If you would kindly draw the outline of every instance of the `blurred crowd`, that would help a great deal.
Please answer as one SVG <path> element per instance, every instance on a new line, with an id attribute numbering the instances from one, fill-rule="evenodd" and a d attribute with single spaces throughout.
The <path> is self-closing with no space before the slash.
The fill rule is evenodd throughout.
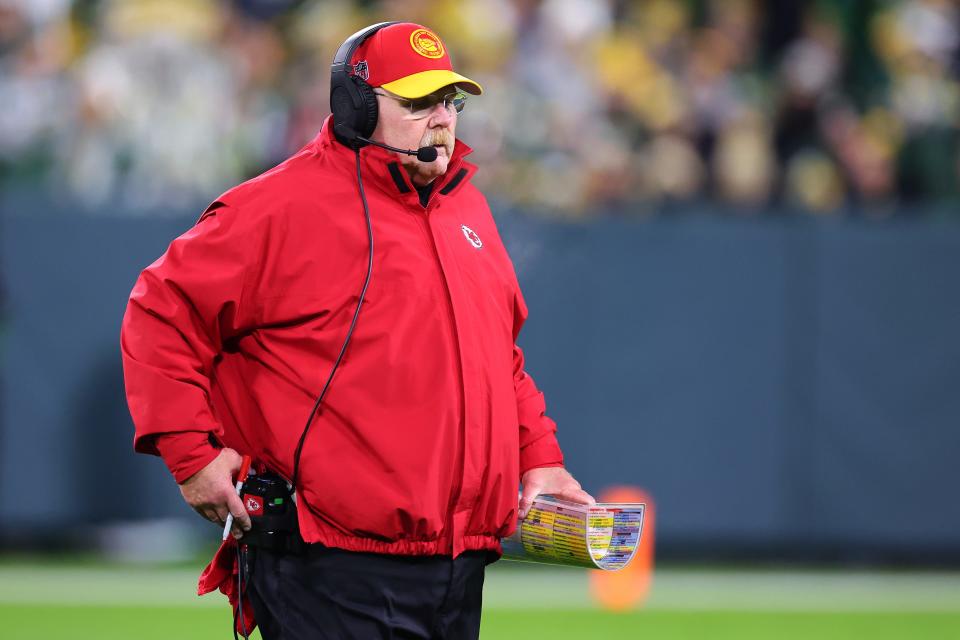
<path id="1" fill-rule="evenodd" d="M 200 206 L 228 187 L 275 164 L 313 138 L 328 112 L 329 63 L 340 41 L 363 25 L 388 18 L 421 22 L 436 30 L 452 50 L 456 68 L 485 86 L 485 95 L 471 98 L 459 122 L 458 135 L 475 149 L 476 181 L 490 196 L 557 215 L 586 216 L 615 212 L 653 213 L 708 200 L 736 213 L 792 210 L 829 214 L 857 211 L 878 215 L 960 205 L 960 3 L 950 0 L 757 1 L 753 0 L 397 0 L 338 2 L 298 0 L 0 0 L 0 188 L 39 190 L 85 211 L 119 210 L 154 215 Z"/>

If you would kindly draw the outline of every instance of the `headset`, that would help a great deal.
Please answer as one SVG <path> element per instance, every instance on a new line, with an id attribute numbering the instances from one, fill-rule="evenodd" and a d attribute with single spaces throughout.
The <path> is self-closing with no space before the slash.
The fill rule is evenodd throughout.
<path id="1" fill-rule="evenodd" d="M 401 23 L 394 21 L 377 23 L 362 29 L 351 36 L 338 48 L 331 67 L 330 106 L 333 117 L 333 130 L 336 140 L 355 151 L 369 144 L 396 152 L 416 156 L 421 162 L 434 162 L 437 158 L 437 150 L 431 146 L 421 147 L 415 150 L 398 148 L 368 139 L 377 127 L 379 108 L 376 94 L 367 82 L 368 70 L 365 61 L 352 66 L 351 61 L 354 54 L 364 41 L 382 28 Z"/>
<path id="2" fill-rule="evenodd" d="M 350 64 L 354 54 L 364 41 L 383 28 L 400 22 L 390 21 L 375 24 L 359 30 L 342 43 L 335 54 L 331 68 L 330 107 L 333 118 L 333 132 L 339 142 L 353 149 L 359 149 L 370 141 L 361 139 L 373 135 L 378 119 L 378 101 L 373 89 L 367 82 L 367 70 L 364 62 L 355 66 Z"/>

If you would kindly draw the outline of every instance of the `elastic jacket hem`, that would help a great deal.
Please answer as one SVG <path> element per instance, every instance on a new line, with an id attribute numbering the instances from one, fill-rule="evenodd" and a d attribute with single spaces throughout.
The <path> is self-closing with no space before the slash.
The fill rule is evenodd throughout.
<path id="1" fill-rule="evenodd" d="M 431 555 L 452 555 L 450 545 L 452 541 L 448 538 L 429 541 L 420 541 L 402 540 L 389 542 L 326 532 L 319 532 L 315 539 L 308 540 L 308 543 L 317 543 L 327 546 L 355 552 L 365 552 L 396 555 L 422 556 Z M 499 537 L 487 535 L 465 535 L 461 537 L 462 547 L 454 557 L 468 551 L 494 551 L 499 557 L 502 553 Z"/>

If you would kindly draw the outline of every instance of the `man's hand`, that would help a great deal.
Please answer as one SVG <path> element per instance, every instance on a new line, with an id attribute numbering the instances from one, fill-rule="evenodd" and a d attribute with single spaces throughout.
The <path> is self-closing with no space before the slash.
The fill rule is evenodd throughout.
<path id="1" fill-rule="evenodd" d="M 240 498 L 236 493 L 233 477 L 240 469 L 242 458 L 236 451 L 225 447 L 215 459 L 180 485 L 180 489 L 185 501 L 204 518 L 223 526 L 229 513 L 233 513 L 234 519 L 231 532 L 235 538 L 241 538 L 243 532 L 249 530 L 251 526 L 250 518 L 245 509 Z"/>
<path id="2" fill-rule="evenodd" d="M 591 505 L 596 503 L 595 499 L 581 488 L 580 484 L 571 475 L 567 470 L 561 467 L 531 468 L 522 477 L 523 492 L 519 504 L 519 519 L 525 518 L 535 498 L 541 494 L 548 494 L 560 499 L 572 502 Z"/>

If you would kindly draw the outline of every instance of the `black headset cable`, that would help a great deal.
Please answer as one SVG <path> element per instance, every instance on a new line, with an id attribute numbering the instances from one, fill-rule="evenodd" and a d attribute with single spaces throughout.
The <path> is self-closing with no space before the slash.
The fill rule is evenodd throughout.
<path id="1" fill-rule="evenodd" d="M 240 622 L 241 632 L 244 639 L 249 640 L 249 632 L 246 627 L 246 620 L 243 614 L 243 600 L 245 596 L 245 587 L 248 582 L 248 576 L 246 576 L 246 568 L 247 556 L 246 551 L 241 549 L 242 545 L 238 542 L 236 544 L 236 559 L 238 567 L 237 583 L 238 593 L 238 598 L 237 605 L 234 611 L 234 619 L 233 628 L 234 640 L 239 640 L 237 633 L 237 623 Z"/>
<path id="2" fill-rule="evenodd" d="M 361 169 L 360 148 L 355 148 L 357 180 L 367 227 L 369 251 L 367 270 L 365 278 L 348 331 L 337 358 L 325 383 L 311 411 L 297 445 L 294 457 L 294 466 L 291 481 L 292 489 L 296 490 L 299 475 L 300 461 L 303 447 L 309 430 L 333 379 L 335 373 L 343 358 L 355 328 L 359 315 L 372 275 L 374 249 L 372 223 L 368 205 L 362 181 Z M 301 494 L 305 504 L 311 511 L 315 511 L 306 498 L 305 494 Z"/>

